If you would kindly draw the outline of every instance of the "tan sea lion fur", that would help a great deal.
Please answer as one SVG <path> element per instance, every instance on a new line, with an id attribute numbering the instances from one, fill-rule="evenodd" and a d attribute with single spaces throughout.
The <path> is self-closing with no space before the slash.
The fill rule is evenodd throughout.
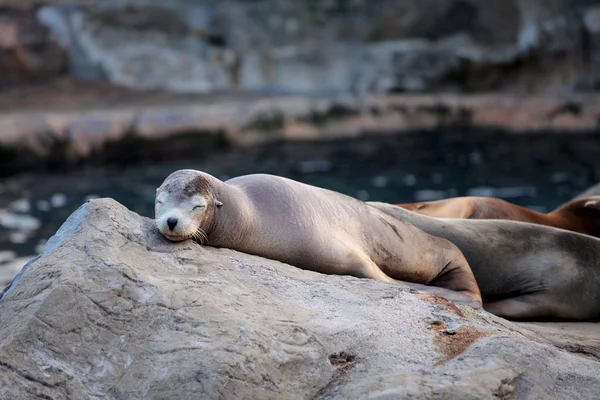
<path id="1" fill-rule="evenodd" d="M 551 227 L 516 221 L 435 218 L 413 212 L 391 204 L 370 202 L 368 204 L 418 228 L 432 235 L 448 239 L 462 251 L 474 273 L 482 294 L 485 309 L 499 316 L 511 319 L 551 319 L 581 321 L 600 321 L 600 239 L 586 235 Z"/>
<path id="2" fill-rule="evenodd" d="M 590 196 L 577 198 L 566 203 L 551 212 L 546 214 L 534 211 L 497 198 L 483 197 L 459 197 L 436 201 L 404 204 L 397 204 L 401 207 L 425 215 L 441 218 L 490 219 L 499 219 L 526 222 L 555 227 L 594 236 L 600 238 L 600 196 Z"/>
<path id="3" fill-rule="evenodd" d="M 350 275 L 390 282 L 401 280 L 443 288 L 438 292 L 432 287 L 426 290 L 478 308 L 481 303 L 480 293 L 472 273 L 461 252 L 447 240 L 433 237 L 358 200 L 342 194 L 308 185 L 281 177 L 262 174 L 241 176 L 224 182 L 208 174 L 192 170 L 179 170 L 170 175 L 157 190 L 155 215 L 157 227 L 166 238 L 175 241 L 194 239 L 202 244 L 228 248 L 284 262 L 300 268 L 328 274 Z"/>

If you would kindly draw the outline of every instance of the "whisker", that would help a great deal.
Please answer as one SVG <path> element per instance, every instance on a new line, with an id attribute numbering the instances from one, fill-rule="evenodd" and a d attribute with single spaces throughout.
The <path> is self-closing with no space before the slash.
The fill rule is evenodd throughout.
<path id="1" fill-rule="evenodd" d="M 193 232 L 191 236 L 193 239 L 201 245 L 203 245 L 203 239 L 204 239 L 200 231 L 196 230 L 198 231 Z"/>
<path id="2" fill-rule="evenodd" d="M 202 240 L 201 244 L 205 244 L 203 242 L 208 245 L 209 242 L 207 234 L 200 228 L 198 228 L 197 234 L 198 232 L 202 239 Z"/>

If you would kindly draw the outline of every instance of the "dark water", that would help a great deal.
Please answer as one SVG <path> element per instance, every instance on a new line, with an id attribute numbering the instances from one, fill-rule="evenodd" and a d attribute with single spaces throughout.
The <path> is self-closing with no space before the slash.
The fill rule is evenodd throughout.
<path id="1" fill-rule="evenodd" d="M 238 175 L 261 172 L 280 175 L 363 199 L 391 202 L 408 202 L 466 195 L 479 195 L 500 197 L 515 203 L 542 211 L 549 211 L 600 180 L 600 134 L 545 134 L 511 135 L 490 131 L 457 131 L 450 132 L 370 137 L 338 140 L 325 143 L 296 143 L 274 144 L 249 149 L 222 151 L 199 160 L 147 165 L 111 166 L 76 173 L 47 175 L 35 174 L 4 179 L 0 184 L 0 209 L 9 209 L 15 215 L 29 215 L 40 221 L 40 227 L 23 233 L 22 230 L 0 228 L 0 250 L 11 250 L 20 255 L 31 255 L 37 252 L 41 244 L 54 233 L 70 213 L 90 197 L 112 197 L 140 215 L 152 217 L 155 190 L 169 173 L 179 168 L 192 168 L 206 171 L 224 180 Z"/>

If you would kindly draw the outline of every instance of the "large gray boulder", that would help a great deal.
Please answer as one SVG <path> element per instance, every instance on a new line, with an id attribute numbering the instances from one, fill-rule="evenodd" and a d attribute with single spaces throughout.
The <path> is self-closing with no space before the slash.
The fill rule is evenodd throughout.
<path id="1" fill-rule="evenodd" d="M 231 250 L 202 247 L 192 242 L 170 243 L 157 234 L 152 221 L 131 212 L 114 200 L 91 200 L 76 211 L 49 242 L 41 255 L 25 267 L 0 299 L 0 398 L 17 400 L 34 398 L 71 399 L 102 398 L 112 399 L 263 398 L 413 398 L 417 399 L 532 398 L 595 398 L 600 391 L 600 338 L 556 330 L 551 334 L 546 326 L 519 326 L 480 311 L 458 306 L 440 298 L 413 293 L 404 286 L 344 276 L 326 276 Z"/>

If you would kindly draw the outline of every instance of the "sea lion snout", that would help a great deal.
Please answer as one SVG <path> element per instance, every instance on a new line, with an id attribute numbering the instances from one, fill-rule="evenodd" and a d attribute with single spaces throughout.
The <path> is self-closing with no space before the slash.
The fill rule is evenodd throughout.
<path id="1" fill-rule="evenodd" d="M 170 230 L 173 231 L 176 226 L 178 222 L 178 219 L 172 217 L 167 219 L 167 224 Z"/>
<path id="2" fill-rule="evenodd" d="M 160 233 L 168 239 L 172 241 L 180 241 L 192 238 L 194 237 L 199 228 L 198 222 L 188 213 L 184 212 L 180 209 L 176 208 L 156 217 L 156 225 Z"/>

